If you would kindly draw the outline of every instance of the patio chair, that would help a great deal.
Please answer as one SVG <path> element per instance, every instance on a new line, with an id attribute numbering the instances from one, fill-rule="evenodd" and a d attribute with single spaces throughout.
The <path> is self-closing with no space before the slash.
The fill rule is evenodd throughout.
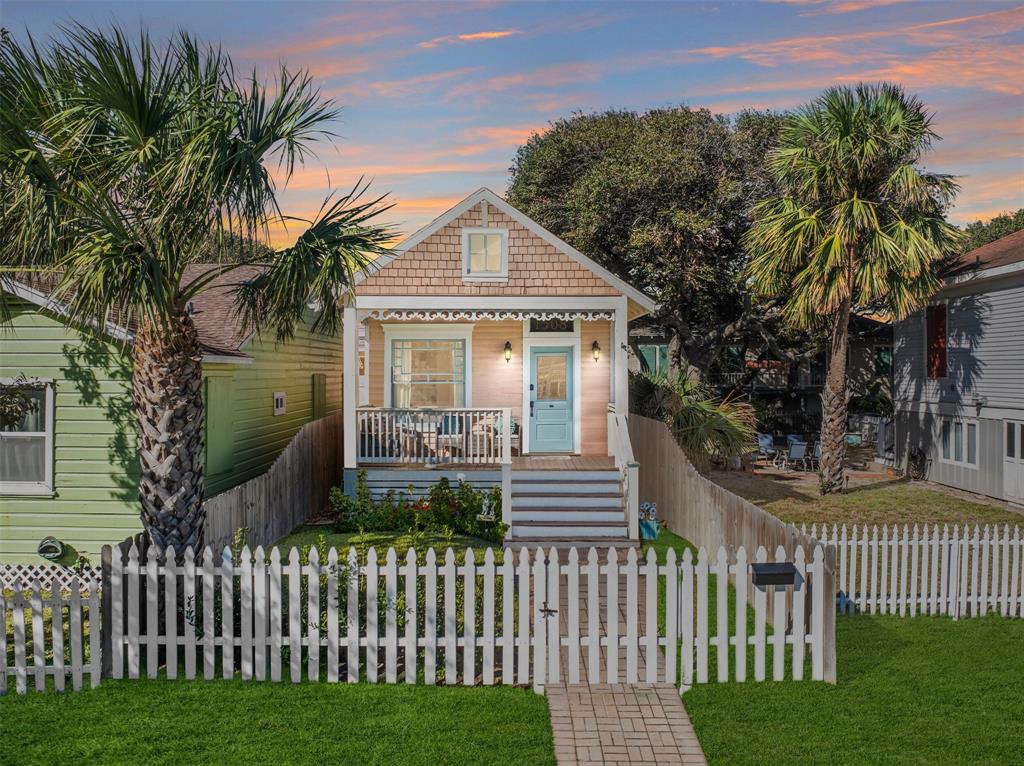
<path id="1" fill-rule="evenodd" d="M 812 471 L 817 470 L 820 464 L 821 448 L 821 443 L 819 441 L 814 443 L 813 449 L 811 451 L 804 459 L 804 466 L 805 470 Z"/>
<path id="2" fill-rule="evenodd" d="M 768 433 L 757 433 L 757 449 L 754 455 L 754 460 L 761 460 L 771 463 L 777 458 L 778 450 L 775 448 L 773 435 Z"/>
<path id="3" fill-rule="evenodd" d="M 436 434 L 436 441 L 438 453 L 443 448 L 447 450 L 449 457 L 454 457 L 456 453 L 463 454 L 465 444 L 465 437 L 462 418 L 454 415 L 444 415 L 438 424 Z"/>
<path id="4" fill-rule="evenodd" d="M 807 442 L 790 442 L 784 457 L 783 467 L 792 470 L 796 466 L 803 467 L 807 454 Z"/>

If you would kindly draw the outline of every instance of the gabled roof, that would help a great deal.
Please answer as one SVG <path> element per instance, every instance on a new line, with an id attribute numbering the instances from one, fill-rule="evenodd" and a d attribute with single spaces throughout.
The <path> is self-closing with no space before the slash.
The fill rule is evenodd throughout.
<path id="1" fill-rule="evenodd" d="M 657 302 L 624 280 L 618 277 L 555 235 L 488 188 L 482 187 L 395 246 L 388 254 L 378 258 L 357 276 L 356 285 L 371 275 L 407 252 L 436 232 L 479 204 L 484 201 L 493 206 L 557 249 L 589 270 L 648 312 L 655 312 L 658 307 Z"/>
<path id="2" fill-rule="evenodd" d="M 977 271 L 990 269 L 1024 262 L 1024 230 L 1020 230 L 977 248 L 966 253 L 960 258 L 955 269 L 956 274 L 972 270 Z"/>
<path id="3" fill-rule="evenodd" d="M 209 287 L 192 300 L 193 319 L 199 335 L 200 343 L 206 361 L 222 361 L 247 364 L 252 358 L 240 349 L 252 335 L 246 332 L 234 311 L 233 287 L 240 282 L 256 277 L 261 271 L 260 267 L 243 266 L 213 280 Z M 5 288 L 18 297 L 60 316 L 66 316 L 68 311 L 65 305 L 50 295 L 57 283 L 52 275 L 40 275 L 30 280 L 12 281 Z M 125 322 L 115 313 L 101 326 L 100 321 L 92 322 L 93 326 L 119 341 L 132 342 L 136 328 L 132 322 Z M 214 265 L 206 263 L 197 263 L 186 267 L 183 279 L 188 283 Z"/>

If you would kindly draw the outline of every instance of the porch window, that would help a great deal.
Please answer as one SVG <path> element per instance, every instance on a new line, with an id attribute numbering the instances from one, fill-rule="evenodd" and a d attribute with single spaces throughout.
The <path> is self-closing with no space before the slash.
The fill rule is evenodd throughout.
<path id="1" fill-rule="evenodd" d="M 505 280 L 508 275 L 508 234 L 507 230 L 487 229 L 464 229 L 463 234 L 463 279 L 468 280 Z"/>
<path id="2" fill-rule="evenodd" d="M 978 431 L 977 422 L 972 420 L 965 421 L 949 419 L 942 419 L 941 424 L 941 461 L 969 467 L 977 467 L 979 462 L 978 449 Z"/>
<path id="3" fill-rule="evenodd" d="M 466 340 L 424 339 L 394 339 L 392 343 L 392 406 L 399 408 L 448 408 L 465 406 L 465 368 Z"/>
<path id="4" fill-rule="evenodd" d="M 46 494 L 52 492 L 52 471 L 53 409 L 54 405 L 53 384 L 49 382 L 18 385 L 19 381 L 13 381 L 2 384 L 10 389 L 4 397 L 12 401 L 11 415 L 0 424 L 0 493 L 16 495 L 23 494 Z"/>

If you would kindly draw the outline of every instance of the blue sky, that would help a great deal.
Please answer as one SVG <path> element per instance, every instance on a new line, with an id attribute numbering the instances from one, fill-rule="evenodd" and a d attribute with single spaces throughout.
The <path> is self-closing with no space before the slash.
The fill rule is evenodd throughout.
<path id="1" fill-rule="evenodd" d="M 228 49 L 237 63 L 266 70 L 278 62 L 310 70 L 324 91 L 343 107 L 334 144 L 320 146 L 319 156 L 295 177 L 284 194 L 286 212 L 310 216 L 331 188 L 348 187 L 361 175 L 372 176 L 375 190 L 391 192 L 397 205 L 389 216 L 405 233 L 414 230 L 481 185 L 504 192 L 514 151 L 532 132 L 576 110 L 646 109 L 683 103 L 729 113 L 744 107 L 785 109 L 804 102 L 829 85 L 860 80 L 894 79 L 920 95 L 936 114 L 935 127 L 944 139 L 925 163 L 931 169 L 960 174 L 963 190 L 951 217 L 960 223 L 1024 206 L 1024 5 L 995 2 L 905 2 L 901 0 L 779 0 L 772 2 L 337 3 L 229 2 L 24 3 L 5 0 L 0 7 L 1 23 L 18 35 L 51 36 L 69 19 L 92 25 L 146 26 L 159 38 L 181 29 Z"/>

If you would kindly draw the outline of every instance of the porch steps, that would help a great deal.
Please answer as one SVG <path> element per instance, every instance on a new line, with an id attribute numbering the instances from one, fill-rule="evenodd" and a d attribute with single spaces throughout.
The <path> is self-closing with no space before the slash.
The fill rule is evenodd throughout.
<path id="1" fill-rule="evenodd" d="M 522 547 L 554 546 L 561 549 L 572 547 L 586 549 L 592 546 L 604 548 L 630 545 L 620 474 L 614 470 L 591 470 L 553 469 L 514 471 L 512 477 L 512 530 L 507 545 Z"/>

